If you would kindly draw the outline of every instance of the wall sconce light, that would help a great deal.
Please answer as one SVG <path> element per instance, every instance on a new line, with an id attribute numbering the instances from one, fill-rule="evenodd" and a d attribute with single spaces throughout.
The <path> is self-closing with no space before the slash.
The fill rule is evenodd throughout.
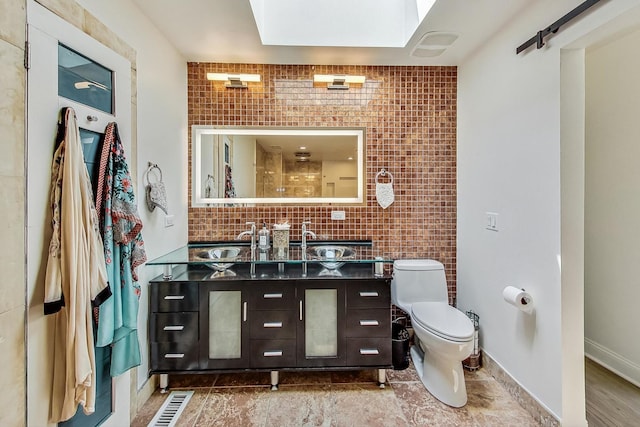
<path id="1" fill-rule="evenodd" d="M 357 84 L 362 85 L 366 80 L 365 76 L 337 75 L 328 75 L 314 74 L 314 83 L 327 83 L 327 89 L 332 90 L 345 90 L 349 89 L 349 84 Z"/>
<path id="2" fill-rule="evenodd" d="M 226 81 L 225 87 L 230 88 L 247 88 L 247 82 L 261 82 L 261 74 L 241 74 L 219 73 L 207 73 L 207 79 L 215 81 Z"/>

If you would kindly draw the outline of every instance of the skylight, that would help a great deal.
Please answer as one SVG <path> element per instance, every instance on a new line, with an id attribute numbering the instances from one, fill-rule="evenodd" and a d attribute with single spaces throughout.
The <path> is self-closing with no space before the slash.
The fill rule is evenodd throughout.
<path id="1" fill-rule="evenodd" d="M 261 0 L 249 0 L 260 36 L 263 45 L 298 46 L 367 47 L 405 47 L 408 42 L 435 2 L 436 0 Z"/>

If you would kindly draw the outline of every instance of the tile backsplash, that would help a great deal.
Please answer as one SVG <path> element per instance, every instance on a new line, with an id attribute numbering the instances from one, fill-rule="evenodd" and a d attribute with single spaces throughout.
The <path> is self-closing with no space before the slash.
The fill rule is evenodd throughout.
<path id="1" fill-rule="evenodd" d="M 338 206 L 274 205 L 250 207 L 229 207 L 189 208 L 189 241 L 229 240 L 245 229 L 245 221 L 271 224 L 287 219 L 292 226 L 291 240 L 300 240 L 300 225 L 303 220 L 312 220 L 311 230 L 330 239 L 371 239 L 380 252 L 394 258 L 431 258 L 441 261 L 446 268 L 451 300 L 455 298 L 456 246 L 456 165 L 457 67 L 379 66 L 336 66 L 188 63 L 188 125 L 292 127 L 362 127 L 366 129 L 366 206 Z M 334 92 L 313 84 L 313 74 L 340 74 L 365 75 L 367 80 L 364 85 Z M 209 72 L 260 73 L 261 83 L 249 83 L 247 89 L 226 89 L 223 82 L 208 81 L 205 76 Z M 375 176 L 383 167 L 394 175 L 395 202 L 384 210 L 377 204 L 375 194 Z M 337 209 L 346 211 L 346 221 L 331 221 L 330 212 Z"/>

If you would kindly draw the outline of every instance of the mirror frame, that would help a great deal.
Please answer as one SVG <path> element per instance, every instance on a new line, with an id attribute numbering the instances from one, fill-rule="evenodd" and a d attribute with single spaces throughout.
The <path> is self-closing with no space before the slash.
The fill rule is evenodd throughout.
<path id="1" fill-rule="evenodd" d="M 365 128 L 357 127 L 344 128 L 340 127 L 296 128 L 262 127 L 223 127 L 208 125 L 192 125 L 192 139 L 191 143 L 192 153 L 191 161 L 192 175 L 191 207 L 226 207 L 242 205 L 271 204 L 334 204 L 361 205 L 365 203 L 365 198 L 364 194 L 366 186 L 364 170 L 365 170 Z M 340 136 L 357 136 L 357 168 L 358 190 L 357 197 L 349 198 L 331 198 L 327 197 L 295 198 L 212 198 L 201 197 L 203 190 L 202 186 L 203 180 L 200 160 L 202 149 L 202 142 L 201 135 L 292 135 L 303 136 L 307 135 Z"/>

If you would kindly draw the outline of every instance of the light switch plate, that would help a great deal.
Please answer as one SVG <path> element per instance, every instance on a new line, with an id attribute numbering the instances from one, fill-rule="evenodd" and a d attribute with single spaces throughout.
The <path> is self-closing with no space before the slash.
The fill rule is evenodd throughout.
<path id="1" fill-rule="evenodd" d="M 174 215 L 166 215 L 164 220 L 165 228 L 171 227 L 174 226 Z"/>
<path id="2" fill-rule="evenodd" d="M 346 218 L 345 211 L 331 211 L 331 220 L 345 220 Z"/>

